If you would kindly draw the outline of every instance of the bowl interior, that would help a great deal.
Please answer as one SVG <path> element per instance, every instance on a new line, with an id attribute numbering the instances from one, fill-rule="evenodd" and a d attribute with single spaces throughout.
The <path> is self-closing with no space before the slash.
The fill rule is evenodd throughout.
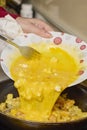
<path id="1" fill-rule="evenodd" d="M 28 46 L 32 46 L 32 43 L 39 44 L 45 43 L 48 46 L 57 47 L 62 49 L 66 51 L 72 56 L 75 58 L 78 63 L 79 64 L 81 65 L 80 69 L 78 73 L 79 76 L 78 77 L 73 83 L 68 86 L 72 86 L 75 85 L 79 83 L 80 83 L 86 79 L 87 79 L 87 44 L 83 41 L 74 36 L 64 33 L 58 32 L 51 32 L 53 36 L 52 38 L 48 38 L 48 39 L 40 37 L 36 35 L 32 34 L 26 34 L 26 36 L 24 35 L 16 37 L 14 40 L 15 43 L 21 45 L 21 46 L 25 45 Z M 6 75 L 12 79 L 10 72 L 10 67 L 14 59 L 15 60 L 18 56 L 19 54 L 20 56 L 20 53 L 17 48 L 14 47 L 10 45 L 9 46 L 5 46 L 7 47 L 2 51 L 1 58 L 2 60 L 3 58 L 3 62 L 1 62 L 1 66 L 4 71 Z"/>

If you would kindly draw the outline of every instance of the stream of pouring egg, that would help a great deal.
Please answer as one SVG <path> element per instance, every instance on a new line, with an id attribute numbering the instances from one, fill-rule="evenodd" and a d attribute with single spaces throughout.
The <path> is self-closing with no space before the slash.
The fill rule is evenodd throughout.
<path id="1" fill-rule="evenodd" d="M 79 70 L 79 68 L 74 58 L 75 57 L 70 56 L 68 53 L 63 50 L 59 48 L 58 48 L 51 47 L 46 49 L 46 48 L 41 50 L 41 56 L 36 58 L 34 58 L 34 57 L 29 60 L 28 60 L 21 56 L 16 59 L 12 64 L 10 71 L 14 81 L 15 81 L 15 86 L 17 89 L 19 94 L 20 100 L 20 107 L 11 111 L 11 114 L 16 115 L 17 111 L 19 111 L 24 114 L 26 120 L 42 121 L 46 120 L 44 121 L 48 120 L 49 116 L 56 101 L 59 96 L 64 89 L 77 79 L 77 74 Z"/>

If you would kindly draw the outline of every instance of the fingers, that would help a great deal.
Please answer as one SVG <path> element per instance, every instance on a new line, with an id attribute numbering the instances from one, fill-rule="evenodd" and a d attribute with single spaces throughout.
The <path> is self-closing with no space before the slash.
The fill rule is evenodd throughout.
<path id="1" fill-rule="evenodd" d="M 50 33 L 43 29 L 38 27 L 39 26 L 33 25 L 35 24 L 30 24 L 30 26 L 28 26 L 29 30 L 28 32 L 37 34 L 38 35 L 45 38 L 51 38 L 52 36 Z"/>
<path id="2" fill-rule="evenodd" d="M 31 22 L 40 28 L 45 30 L 46 31 L 53 31 L 53 28 L 47 24 L 43 21 L 38 19 L 31 19 Z"/>
<path id="3" fill-rule="evenodd" d="M 53 31 L 53 30 L 49 25 L 42 21 L 38 19 L 32 19 L 34 18 L 31 19 L 19 17 L 19 18 L 16 19 L 16 20 L 20 25 L 22 28 L 23 32 L 28 33 L 34 33 L 42 37 L 49 38 L 53 37 L 52 36 L 49 32 L 49 31 Z"/>

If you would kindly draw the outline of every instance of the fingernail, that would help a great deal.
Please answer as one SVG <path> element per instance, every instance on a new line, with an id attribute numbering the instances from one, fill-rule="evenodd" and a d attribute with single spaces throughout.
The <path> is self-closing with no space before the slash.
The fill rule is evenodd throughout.
<path id="1" fill-rule="evenodd" d="M 46 36 L 50 38 L 53 37 L 51 33 L 46 32 L 46 34 L 45 32 Z"/>

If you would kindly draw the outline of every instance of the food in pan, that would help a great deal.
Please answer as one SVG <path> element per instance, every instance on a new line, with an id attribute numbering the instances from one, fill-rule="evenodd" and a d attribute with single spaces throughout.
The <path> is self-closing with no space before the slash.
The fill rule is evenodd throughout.
<path id="1" fill-rule="evenodd" d="M 67 98 L 67 94 L 60 96 L 59 97 L 55 104 L 54 105 L 52 110 L 48 119 L 44 120 L 44 122 L 56 123 L 61 122 L 65 122 L 78 120 L 84 118 L 86 118 L 87 116 L 87 112 L 83 112 L 79 107 L 75 105 L 75 101 Z M 19 108 L 20 106 L 20 99 L 19 97 L 15 98 L 14 99 L 12 94 L 8 94 L 7 97 L 6 101 L 5 102 L 0 104 L 0 112 L 1 112 L 9 116 L 14 116 L 12 117 L 24 120 L 28 120 L 31 121 L 28 119 L 26 119 L 26 117 L 25 113 L 24 113 L 19 110 L 16 108 Z M 16 112 L 16 114 L 15 115 L 11 113 L 11 110 L 13 110 L 16 109 L 18 110 Z M 37 121 L 38 123 L 38 116 L 36 120 L 33 119 L 32 121 Z M 27 112 L 28 116 L 29 115 L 33 113 Z"/>

